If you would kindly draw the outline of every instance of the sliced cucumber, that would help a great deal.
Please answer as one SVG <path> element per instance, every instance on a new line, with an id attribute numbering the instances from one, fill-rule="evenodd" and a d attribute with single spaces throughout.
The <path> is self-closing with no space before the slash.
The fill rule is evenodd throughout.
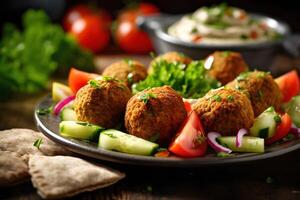
<path id="1" fill-rule="evenodd" d="M 117 130 L 111 129 L 101 132 L 101 133 L 99 137 L 99 147 L 109 150 L 114 150 L 125 153 L 140 155 L 144 155 L 146 156 L 151 155 L 156 151 L 159 146 L 158 144 L 142 139 L 132 135 L 127 134 Z"/>
<path id="2" fill-rule="evenodd" d="M 59 123 L 60 133 L 62 136 L 75 138 L 80 139 L 96 141 L 99 137 L 100 132 L 104 130 L 105 129 L 99 126 L 90 124 L 85 122 L 69 121 L 63 121 Z"/>
<path id="3" fill-rule="evenodd" d="M 264 139 L 256 137 L 246 136 L 243 137 L 241 147 L 237 147 L 236 144 L 236 137 L 234 136 L 221 136 L 223 137 L 218 137 L 217 140 L 221 145 L 226 147 L 236 152 L 246 152 L 263 153 L 264 151 Z"/>
<path id="4" fill-rule="evenodd" d="M 296 96 L 292 98 L 284 107 L 285 107 L 285 111 L 290 115 L 294 124 L 298 127 L 300 127 L 300 96 Z"/>
<path id="5" fill-rule="evenodd" d="M 76 121 L 77 119 L 75 111 L 71 108 L 68 107 L 64 108 L 61 112 L 60 117 L 62 121 Z"/>
<path id="6" fill-rule="evenodd" d="M 276 112 L 273 107 L 270 107 L 267 109 L 256 118 L 253 125 L 250 129 L 250 135 L 255 137 L 268 138 L 272 137 L 275 134 L 277 123 L 280 122 L 280 117 Z"/>

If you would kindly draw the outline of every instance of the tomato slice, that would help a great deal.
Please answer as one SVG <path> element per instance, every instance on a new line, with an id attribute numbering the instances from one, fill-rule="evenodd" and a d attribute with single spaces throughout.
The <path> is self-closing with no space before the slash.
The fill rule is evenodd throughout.
<path id="1" fill-rule="evenodd" d="M 71 69 L 69 73 L 68 82 L 69 86 L 75 95 L 79 89 L 85 85 L 86 85 L 89 80 L 99 77 L 101 75 L 90 73 L 89 73 L 75 69 L 76 68 L 71 68 Z"/>
<path id="2" fill-rule="evenodd" d="M 293 70 L 275 79 L 275 80 L 279 87 L 282 93 L 283 97 L 283 102 L 288 102 L 292 97 L 297 95 L 298 94 L 300 90 L 300 86 L 299 77 L 296 70 Z"/>
<path id="3" fill-rule="evenodd" d="M 184 100 L 184 105 L 186 110 L 188 114 L 192 111 L 192 109 L 191 105 L 188 101 Z"/>
<path id="4" fill-rule="evenodd" d="M 179 156 L 186 157 L 193 157 L 202 156 L 206 153 L 207 147 L 207 142 L 204 130 L 199 118 L 198 118 L 197 114 L 193 111 L 192 111 L 183 123 L 181 128 L 180 128 L 173 141 L 170 145 L 168 149 L 173 153 Z"/>
<path id="5" fill-rule="evenodd" d="M 271 144 L 282 139 L 283 138 L 288 134 L 291 128 L 292 124 L 292 120 L 290 116 L 286 113 L 281 116 L 281 122 L 277 127 L 276 132 L 272 137 L 265 140 L 265 144 Z"/>

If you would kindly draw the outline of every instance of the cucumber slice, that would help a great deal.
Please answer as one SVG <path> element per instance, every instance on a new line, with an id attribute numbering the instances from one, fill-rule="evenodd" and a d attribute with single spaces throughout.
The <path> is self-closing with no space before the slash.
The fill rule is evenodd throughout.
<path id="1" fill-rule="evenodd" d="M 285 107 L 285 111 L 290 115 L 294 124 L 298 127 L 300 127 L 300 96 L 296 96 L 294 97 L 290 100 L 291 101 L 287 103 Z"/>
<path id="2" fill-rule="evenodd" d="M 63 121 L 59 123 L 60 133 L 62 136 L 74 138 L 88 140 L 97 141 L 97 140 L 99 136 L 100 132 L 104 130 L 105 129 L 99 126 L 90 124 L 85 122 L 67 121 Z"/>
<path id="3" fill-rule="evenodd" d="M 99 137 L 99 147 L 100 147 L 107 150 L 114 150 L 125 153 L 140 155 L 144 155 L 146 156 L 151 155 L 156 151 L 159 146 L 158 144 L 137 137 L 132 135 L 127 134 L 117 130 L 111 129 L 101 132 L 101 133 Z"/>
<path id="4" fill-rule="evenodd" d="M 276 132 L 276 128 L 278 121 L 278 120 L 282 119 L 280 117 L 275 111 L 273 107 L 270 107 L 267 109 L 256 118 L 253 125 L 250 129 L 250 135 L 255 137 L 268 138 L 272 137 L 275 133 Z"/>
<path id="5" fill-rule="evenodd" d="M 237 147 L 236 144 L 236 137 L 234 136 L 221 136 L 223 137 L 218 137 L 217 140 L 221 145 L 226 147 L 230 149 L 235 152 L 246 152 L 263 153 L 264 151 L 264 139 L 256 137 L 246 136 L 243 137 L 241 147 Z"/>
<path id="6" fill-rule="evenodd" d="M 77 119 L 75 111 L 71 108 L 67 107 L 62 110 L 60 115 L 61 121 L 76 121 Z"/>

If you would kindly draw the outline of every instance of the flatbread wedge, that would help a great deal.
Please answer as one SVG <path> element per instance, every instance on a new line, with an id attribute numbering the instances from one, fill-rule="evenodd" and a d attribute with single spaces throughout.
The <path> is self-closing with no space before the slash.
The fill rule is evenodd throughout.
<path id="1" fill-rule="evenodd" d="M 105 167 L 88 162 L 79 158 L 67 156 L 52 156 L 54 157 L 47 156 L 35 155 L 31 155 L 29 159 L 29 172 L 32 178 L 31 179 L 34 186 L 38 191 L 41 197 L 45 199 L 54 199 L 68 197 L 73 196 L 80 193 L 88 191 L 92 191 L 101 188 L 106 187 L 115 183 L 125 177 L 125 174 L 119 172 Z"/>

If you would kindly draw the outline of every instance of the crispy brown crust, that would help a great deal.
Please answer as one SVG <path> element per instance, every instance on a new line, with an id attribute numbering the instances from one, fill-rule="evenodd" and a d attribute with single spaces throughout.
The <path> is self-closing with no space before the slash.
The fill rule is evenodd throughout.
<path id="1" fill-rule="evenodd" d="M 147 76 L 147 71 L 143 64 L 140 63 L 140 62 L 133 60 L 131 60 L 130 63 L 123 61 L 116 62 L 107 67 L 103 72 L 103 76 L 108 76 L 113 77 L 123 82 L 129 87 L 134 83 L 138 82 L 145 79 Z M 128 75 L 132 76 L 132 80 L 131 81 L 129 77 L 128 79 Z"/>
<path id="2" fill-rule="evenodd" d="M 155 62 L 162 60 L 164 60 L 168 62 L 178 62 L 186 64 L 188 64 L 192 62 L 192 60 L 191 58 L 179 53 L 174 51 L 175 52 L 168 52 L 157 57 L 153 60 L 151 62 L 149 66 L 148 73 L 150 73 L 152 72 L 152 68 Z"/>
<path id="3" fill-rule="evenodd" d="M 247 70 L 249 68 L 248 67 L 240 53 L 234 52 L 229 52 L 217 51 L 210 55 L 214 57 L 214 60 L 211 69 L 209 70 L 209 74 L 213 77 L 219 81 L 224 85 L 233 80 L 241 73 Z"/>
<path id="4" fill-rule="evenodd" d="M 249 99 L 242 93 L 233 89 L 221 88 L 216 90 L 212 90 L 206 94 L 203 98 L 201 98 L 194 104 L 193 104 L 192 108 L 198 115 L 202 122 L 206 132 L 216 131 L 224 135 L 236 135 L 239 129 L 243 128 L 248 129 L 253 125 L 254 117 L 253 111 Z"/>
<path id="5" fill-rule="evenodd" d="M 112 128 L 118 125 L 122 120 L 124 116 L 125 111 L 127 102 L 131 97 L 131 93 L 128 87 L 121 83 L 114 80 L 107 81 L 103 80 L 98 80 L 99 88 L 96 88 L 88 84 L 82 88 L 77 92 L 76 97 L 74 104 L 74 109 L 76 113 L 77 119 L 81 121 L 86 121 L 90 123 L 96 124 L 106 128 Z"/>
<path id="6" fill-rule="evenodd" d="M 133 135 L 149 140 L 156 135 L 159 134 L 159 138 L 158 142 L 161 144 L 168 144 L 172 138 L 187 115 L 182 98 L 181 96 L 177 94 L 175 90 L 168 86 L 164 86 L 143 91 L 137 94 L 130 99 L 127 106 L 125 117 L 125 126 L 128 132 Z M 156 95 L 156 98 L 150 98 L 148 102 L 145 103 L 139 99 L 139 96 L 146 93 Z"/>
<path id="7" fill-rule="evenodd" d="M 249 98 L 251 102 L 255 116 L 257 116 L 270 106 L 274 106 L 275 110 L 280 110 L 282 100 L 282 96 L 280 90 L 278 86 L 271 75 L 265 72 L 257 71 L 248 72 L 246 77 L 242 80 L 236 79 L 228 84 L 228 86 L 241 91 L 245 93 Z"/>

